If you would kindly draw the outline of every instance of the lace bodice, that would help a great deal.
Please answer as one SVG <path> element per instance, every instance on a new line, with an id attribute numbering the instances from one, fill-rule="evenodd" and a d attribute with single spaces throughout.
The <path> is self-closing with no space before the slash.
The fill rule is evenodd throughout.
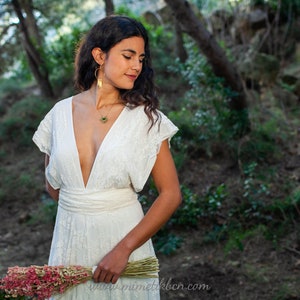
<path id="1" fill-rule="evenodd" d="M 162 141 L 166 139 L 170 140 L 173 135 L 177 132 L 177 128 L 163 113 L 159 111 L 161 118 L 161 124 L 156 123 L 148 132 L 150 124 L 142 106 L 132 109 L 126 106 L 121 113 L 107 134 L 100 147 L 97 154 L 86 186 L 84 186 L 74 132 L 72 114 L 72 97 L 71 97 L 58 102 L 48 113 L 42 121 L 34 135 L 33 140 L 43 153 L 47 153 L 50 157 L 50 161 L 46 171 L 46 177 L 50 184 L 56 189 L 97 189 L 127 188 L 132 186 L 136 192 L 141 191 L 149 176 L 155 162 L 156 156 L 159 151 Z"/>

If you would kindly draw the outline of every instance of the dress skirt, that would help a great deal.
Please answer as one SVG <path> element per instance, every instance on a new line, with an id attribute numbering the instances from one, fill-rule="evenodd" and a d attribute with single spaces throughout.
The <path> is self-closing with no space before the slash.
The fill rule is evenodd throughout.
<path id="1" fill-rule="evenodd" d="M 140 222 L 144 214 L 136 193 L 130 188 L 124 189 L 100 190 L 73 189 L 69 190 L 60 189 L 60 195 L 58 209 L 49 259 L 49 265 L 79 265 L 91 267 L 96 266 L 103 257 L 134 227 Z M 144 278 L 140 279 L 121 277 L 116 284 L 98 283 L 91 281 L 81 284 L 68 290 L 63 294 L 56 296 L 50 299 L 77 300 L 103 300 L 107 299 L 118 300 L 131 300 L 135 299 L 140 300 L 148 299 L 154 300 L 159 299 L 159 283 L 158 278 Z M 151 240 L 149 240 L 131 254 L 129 261 L 134 261 L 155 255 Z"/>

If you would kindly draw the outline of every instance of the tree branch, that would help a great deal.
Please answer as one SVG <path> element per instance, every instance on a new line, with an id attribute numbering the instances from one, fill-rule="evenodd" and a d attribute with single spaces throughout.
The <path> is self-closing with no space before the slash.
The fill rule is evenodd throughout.
<path id="1" fill-rule="evenodd" d="M 227 59 L 226 54 L 216 41 L 213 36 L 200 21 L 197 17 L 187 1 L 185 0 L 165 0 L 172 10 L 177 20 L 182 26 L 184 31 L 194 39 L 203 53 L 206 57 L 211 65 L 216 76 L 224 78 L 226 86 L 230 87 L 237 95 L 233 96 L 230 103 L 230 108 L 237 110 L 244 110 L 247 106 L 246 97 L 242 80 L 235 66 Z"/>

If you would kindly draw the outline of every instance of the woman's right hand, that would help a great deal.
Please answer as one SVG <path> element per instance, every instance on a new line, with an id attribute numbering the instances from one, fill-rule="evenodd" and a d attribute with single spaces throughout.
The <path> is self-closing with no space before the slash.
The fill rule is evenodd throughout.
<path id="1" fill-rule="evenodd" d="M 111 283 L 115 284 L 127 266 L 129 255 L 126 251 L 119 249 L 116 247 L 112 250 L 106 255 L 103 258 L 98 264 L 97 267 L 94 272 L 93 277 L 94 282 L 100 282 Z"/>

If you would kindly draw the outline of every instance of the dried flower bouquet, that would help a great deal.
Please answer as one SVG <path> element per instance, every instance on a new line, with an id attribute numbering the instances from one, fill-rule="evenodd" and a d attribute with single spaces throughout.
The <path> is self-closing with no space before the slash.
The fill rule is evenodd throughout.
<path id="1" fill-rule="evenodd" d="M 92 279 L 93 271 L 94 268 L 81 266 L 47 266 L 49 265 L 39 266 L 33 265 L 28 267 L 21 267 L 17 266 L 8 268 L 7 274 L 0 282 L 0 289 L 4 290 L 8 297 L 12 297 L 25 296 L 34 297 L 37 299 L 44 299 L 56 294 L 61 294 L 71 287 L 85 282 Z M 129 262 L 121 276 L 124 277 L 147 278 L 156 277 L 159 270 L 158 262 L 155 257 L 149 257 L 138 261 Z"/>

